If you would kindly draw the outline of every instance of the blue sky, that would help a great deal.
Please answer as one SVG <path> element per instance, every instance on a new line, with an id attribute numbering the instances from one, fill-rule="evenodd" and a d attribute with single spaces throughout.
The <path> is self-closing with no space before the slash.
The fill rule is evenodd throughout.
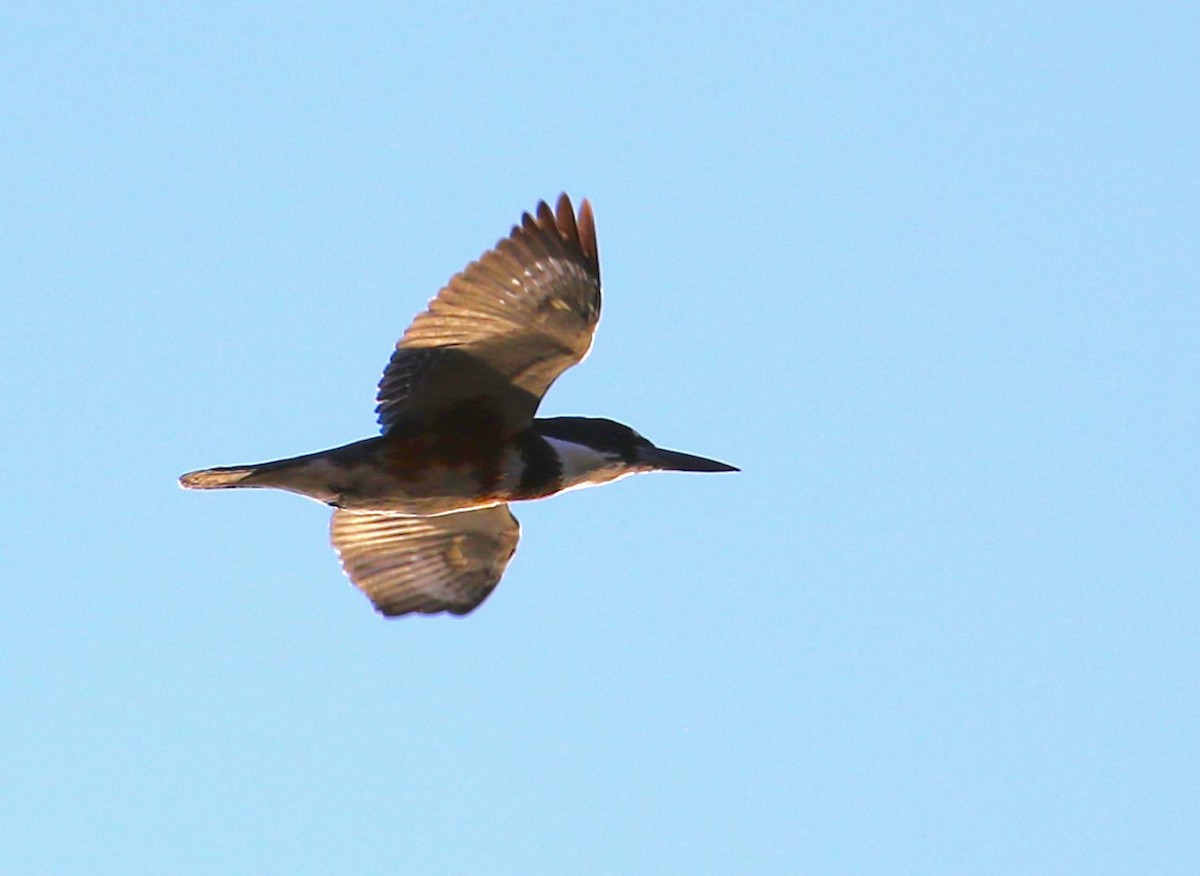
<path id="1" fill-rule="evenodd" d="M 1200 16 L 1191 4 L 964 4 L 526 5 L 486 9 L 435 4 L 161 6 L 16 3 L 1 10 L 0 319 L 5 600 L 0 616 L 0 871 L 16 873 L 1192 873 L 1200 853 L 1198 334 L 1200 327 Z M 554 385 L 543 412 L 612 416 L 664 445 L 735 462 L 741 475 L 644 477 L 519 507 L 523 542 L 499 590 L 471 617 L 382 621 L 339 574 L 322 507 L 281 493 L 183 493 L 179 472 L 307 452 L 373 434 L 373 389 L 394 341 L 445 279 L 503 235 L 523 211 L 563 190 L 595 204 L 607 308 L 590 359 Z"/>

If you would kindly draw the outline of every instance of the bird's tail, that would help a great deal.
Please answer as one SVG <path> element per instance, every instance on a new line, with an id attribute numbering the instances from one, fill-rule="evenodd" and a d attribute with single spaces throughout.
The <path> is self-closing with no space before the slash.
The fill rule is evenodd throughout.
<path id="1" fill-rule="evenodd" d="M 179 480 L 181 486 L 188 489 L 221 489 L 252 485 L 244 482 L 257 470 L 257 466 L 239 466 L 237 467 L 223 467 L 200 470 L 187 473 L 181 476 Z"/>
<path id="2" fill-rule="evenodd" d="M 335 463 L 341 453 L 345 457 L 347 448 L 355 450 L 355 444 L 348 447 L 290 458 L 248 465 L 208 468 L 187 473 L 178 478 L 182 488 L 204 490 L 238 488 L 275 488 L 297 493 L 325 503 L 332 503 L 339 494 L 338 478 L 342 472 Z M 335 460 L 331 469 L 330 458 Z"/>
<path id="3" fill-rule="evenodd" d="M 272 488 L 293 492 L 327 504 L 337 504 L 343 497 L 343 492 L 354 490 L 355 469 L 363 465 L 370 466 L 374 454 L 378 453 L 382 438 L 372 438 L 317 453 L 248 465 L 209 468 L 186 473 L 179 478 L 180 485 L 187 489 Z"/>

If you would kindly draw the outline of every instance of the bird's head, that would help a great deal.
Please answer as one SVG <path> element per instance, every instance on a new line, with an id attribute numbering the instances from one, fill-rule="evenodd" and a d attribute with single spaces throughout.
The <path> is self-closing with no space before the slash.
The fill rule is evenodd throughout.
<path id="1" fill-rule="evenodd" d="M 660 471 L 714 472 L 739 471 L 735 467 L 711 459 L 658 447 L 628 426 L 608 419 L 581 417 L 555 417 L 535 420 L 534 428 L 556 451 L 561 465 L 564 488 L 602 483 L 639 472 Z"/>

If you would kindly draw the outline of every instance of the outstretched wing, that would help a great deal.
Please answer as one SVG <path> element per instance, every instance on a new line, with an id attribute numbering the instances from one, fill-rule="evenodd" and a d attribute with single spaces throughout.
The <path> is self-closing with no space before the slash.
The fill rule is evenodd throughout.
<path id="1" fill-rule="evenodd" d="M 376 513 L 334 512 L 331 524 L 331 539 L 349 579 L 370 598 L 378 612 L 391 617 L 417 612 L 431 615 L 445 611 L 462 616 L 477 607 L 497 585 L 517 546 L 520 526 L 505 504 L 495 506 L 434 517 L 402 517 Z"/>
<path id="2" fill-rule="evenodd" d="M 489 406 L 499 414 L 506 428 L 515 431 L 529 424 L 544 392 L 563 371 L 582 360 L 589 350 L 600 313 L 601 293 L 595 226 L 590 204 L 584 199 L 577 216 L 565 193 L 554 211 L 542 201 L 533 216 L 526 213 L 510 235 L 450 280 L 402 336 L 379 385 L 377 413 L 385 434 L 402 422 L 422 428 L 461 402 Z"/>

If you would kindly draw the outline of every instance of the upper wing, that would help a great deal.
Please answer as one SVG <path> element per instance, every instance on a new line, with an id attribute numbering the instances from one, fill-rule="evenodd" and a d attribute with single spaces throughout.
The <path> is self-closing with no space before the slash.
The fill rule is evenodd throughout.
<path id="1" fill-rule="evenodd" d="M 416 612 L 433 614 L 445 611 L 462 616 L 477 607 L 496 586 L 516 548 L 519 536 L 519 525 L 505 504 L 434 517 L 402 517 L 376 513 L 334 512 L 331 524 L 331 539 L 349 579 L 370 598 L 378 612 L 390 617 Z"/>
<path id="2" fill-rule="evenodd" d="M 590 348 L 601 307 L 599 264 L 594 220 L 589 202 L 581 202 L 578 218 L 566 194 L 559 196 L 556 212 L 540 201 L 534 217 L 526 213 L 510 235 L 450 280 L 402 336 L 380 382 L 377 411 L 385 433 L 402 421 L 424 425 L 459 402 L 489 402 L 502 416 L 506 427 L 514 431 L 528 425 L 544 392 L 564 370 L 582 360 Z"/>

